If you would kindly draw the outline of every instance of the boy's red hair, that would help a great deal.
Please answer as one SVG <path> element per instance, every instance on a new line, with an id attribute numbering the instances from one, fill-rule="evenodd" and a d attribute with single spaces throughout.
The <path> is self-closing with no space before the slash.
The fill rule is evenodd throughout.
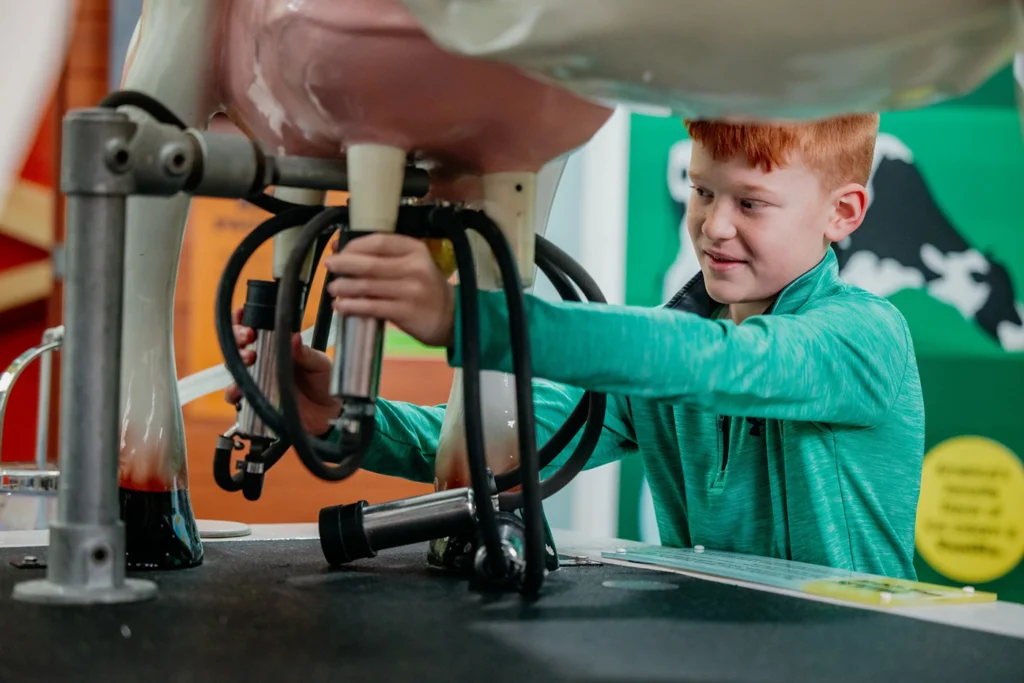
<path id="1" fill-rule="evenodd" d="M 788 165 L 795 155 L 812 170 L 818 173 L 826 189 L 831 190 L 850 182 L 866 185 L 870 175 L 879 124 L 879 114 L 855 114 L 834 117 L 817 121 L 780 124 L 742 123 L 729 123 L 720 121 L 686 120 L 685 124 L 691 138 L 706 149 L 713 159 L 722 161 L 739 156 L 745 157 L 752 167 L 757 167 L 766 172 Z"/>

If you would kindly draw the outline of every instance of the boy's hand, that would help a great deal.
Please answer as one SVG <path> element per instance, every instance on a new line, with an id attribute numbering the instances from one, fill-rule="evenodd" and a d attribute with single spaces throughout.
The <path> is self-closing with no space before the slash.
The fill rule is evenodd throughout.
<path id="1" fill-rule="evenodd" d="M 296 333 L 291 340 L 299 411 L 304 429 L 314 435 L 321 435 L 327 431 L 332 421 L 341 413 L 341 402 L 330 395 L 329 389 L 332 361 L 327 355 L 304 345 L 300 334 Z M 252 366 L 256 360 L 256 351 L 244 348 L 256 340 L 255 330 L 241 325 L 242 309 L 233 312 L 234 334 L 243 362 L 246 366 Z M 225 391 L 225 398 L 228 403 L 236 405 L 242 400 L 242 392 L 233 382 Z"/>
<path id="2" fill-rule="evenodd" d="M 372 234 L 352 240 L 340 253 L 333 254 L 324 259 L 327 269 L 338 277 L 328 285 L 328 292 L 335 297 L 334 308 L 340 314 L 369 317 L 388 320 L 422 343 L 431 346 L 447 346 L 452 342 L 454 322 L 454 290 L 434 261 L 427 247 L 421 240 L 397 234 Z"/>

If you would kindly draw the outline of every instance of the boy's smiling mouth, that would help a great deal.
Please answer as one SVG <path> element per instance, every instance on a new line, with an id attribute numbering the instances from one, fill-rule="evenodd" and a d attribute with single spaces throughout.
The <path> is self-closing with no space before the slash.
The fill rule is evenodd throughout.
<path id="1" fill-rule="evenodd" d="M 746 261 L 735 257 L 725 253 L 706 249 L 702 249 L 703 252 L 710 267 L 716 271 L 723 272 L 736 268 L 746 263 Z"/>

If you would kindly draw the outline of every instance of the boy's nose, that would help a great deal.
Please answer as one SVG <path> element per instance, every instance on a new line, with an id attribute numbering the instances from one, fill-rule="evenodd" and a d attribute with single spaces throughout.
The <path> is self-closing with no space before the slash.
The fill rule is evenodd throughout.
<path id="1" fill-rule="evenodd" d="M 714 240 L 726 240 L 735 237 L 736 233 L 735 229 L 728 217 L 728 212 L 724 210 L 720 203 L 716 202 L 708 207 L 704 219 L 702 226 L 702 231 L 707 238 Z"/>

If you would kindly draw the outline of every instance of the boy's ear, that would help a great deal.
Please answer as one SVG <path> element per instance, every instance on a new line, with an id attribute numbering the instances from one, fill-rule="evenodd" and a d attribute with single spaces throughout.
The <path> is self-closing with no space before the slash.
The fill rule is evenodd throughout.
<path id="1" fill-rule="evenodd" d="M 834 243 L 842 241 L 859 227 L 864 219 L 868 205 L 868 198 L 866 188 L 862 185 L 855 183 L 850 183 L 839 188 L 833 192 L 832 215 L 825 236 L 829 241 Z"/>

